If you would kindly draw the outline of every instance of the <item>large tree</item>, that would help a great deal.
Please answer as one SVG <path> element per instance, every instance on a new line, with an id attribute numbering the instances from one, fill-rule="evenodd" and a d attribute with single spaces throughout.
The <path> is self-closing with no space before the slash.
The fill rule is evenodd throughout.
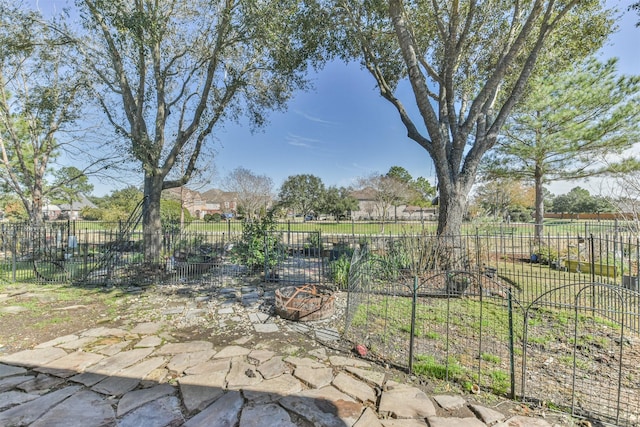
<path id="1" fill-rule="evenodd" d="M 349 188 L 332 186 L 327 188 L 322 198 L 323 204 L 321 208 L 322 212 L 331 214 L 338 222 L 342 216 L 350 215 L 352 211 L 357 210 L 359 202 L 351 195 L 351 191 Z"/>
<path id="2" fill-rule="evenodd" d="M 70 131 L 79 117 L 85 91 L 85 83 L 80 75 L 70 68 L 65 60 L 69 40 L 44 23 L 39 14 L 23 10 L 5 1 L 0 1 L 0 181 L 5 189 L 16 195 L 21 201 L 28 215 L 31 224 L 38 226 L 42 220 L 42 208 L 47 192 L 56 188 L 46 186 L 46 177 L 52 161 L 61 153 L 66 144 L 64 134 Z"/>
<path id="3" fill-rule="evenodd" d="M 225 178 L 224 185 L 225 190 L 235 193 L 238 207 L 241 208 L 247 218 L 251 219 L 262 211 L 266 212 L 268 206 L 271 202 L 273 198 L 273 182 L 271 178 L 265 175 L 258 175 L 247 169 L 242 167 L 237 167 Z"/>
<path id="4" fill-rule="evenodd" d="M 619 163 L 605 160 L 607 156 L 622 153 L 640 140 L 640 77 L 617 76 L 616 59 L 602 63 L 592 58 L 571 71 L 560 74 L 549 74 L 532 80 L 528 94 L 515 109 L 503 130 L 503 136 L 493 151 L 494 156 L 484 165 L 489 176 L 508 177 L 518 180 L 526 180 L 535 184 L 535 208 L 536 236 L 541 237 L 543 231 L 544 201 L 543 189 L 546 184 L 560 180 L 576 180 L 610 173 L 619 169 Z"/>
<path id="5" fill-rule="evenodd" d="M 70 210 L 74 202 L 81 200 L 81 195 L 88 196 L 93 190 L 94 186 L 89 182 L 86 174 L 79 169 L 73 166 L 67 166 L 56 170 L 53 174 L 55 178 L 53 184 L 52 197 L 69 204 Z"/>
<path id="6" fill-rule="evenodd" d="M 214 130 L 227 119 L 236 119 L 244 113 L 253 125 L 264 124 L 267 110 L 283 108 L 294 90 L 305 87 L 304 73 L 316 50 L 318 38 L 309 31 L 315 29 L 309 23 L 322 17 L 304 4 L 293 0 L 278 1 L 222 0 L 167 0 L 161 1 L 139 0 L 76 0 L 86 29 L 79 46 L 96 82 L 95 96 L 115 130 L 125 141 L 126 153 L 137 161 L 144 175 L 144 201 L 143 218 L 145 253 L 146 261 L 157 261 L 161 247 L 160 200 L 162 189 L 179 187 L 188 183 Z M 184 159 L 184 168 L 178 177 L 170 178 L 178 159 Z"/>
<path id="7" fill-rule="evenodd" d="M 375 79 L 382 97 L 394 106 L 410 138 L 423 147 L 434 161 L 439 186 L 439 213 L 438 234 L 459 234 L 469 192 L 473 186 L 480 160 L 495 145 L 500 130 L 525 89 L 527 82 L 538 65 L 558 70 L 599 47 L 610 31 L 611 21 L 598 0 L 531 0 L 515 1 L 481 0 L 384 1 L 334 0 L 333 4 L 341 24 L 341 47 L 346 59 L 357 58 Z M 398 83 L 407 78 L 412 89 L 405 102 Z"/>
<path id="8" fill-rule="evenodd" d="M 278 196 L 279 202 L 282 206 L 294 209 L 295 213 L 306 216 L 312 213 L 318 213 L 323 205 L 323 198 L 325 191 L 325 187 L 321 179 L 315 175 L 305 174 L 300 174 L 287 177 L 281 187 Z"/>

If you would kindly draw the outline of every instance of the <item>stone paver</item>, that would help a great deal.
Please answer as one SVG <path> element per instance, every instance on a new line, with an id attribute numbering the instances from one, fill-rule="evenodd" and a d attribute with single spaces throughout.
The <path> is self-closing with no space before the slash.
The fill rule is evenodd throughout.
<path id="1" fill-rule="evenodd" d="M 161 338 L 157 336 L 147 336 L 142 339 L 137 343 L 135 345 L 136 348 L 145 347 L 155 347 L 159 346 L 162 342 Z"/>
<path id="2" fill-rule="evenodd" d="M 81 390 L 81 386 L 66 387 L 30 401 L 11 408 L 0 413 L 0 425 L 10 426 L 28 425 L 32 423 L 48 412 L 52 408 L 72 395 L 76 392 Z"/>
<path id="3" fill-rule="evenodd" d="M 224 391 L 226 372 L 215 372 L 208 374 L 202 374 L 186 376 L 179 379 L 180 389 L 184 404 L 189 413 L 193 413 L 201 410 L 222 395 Z"/>
<path id="4" fill-rule="evenodd" d="M 385 374 L 381 372 L 366 370 L 361 368 L 346 366 L 346 371 L 367 382 L 373 385 L 381 388 L 383 386 L 385 379 Z"/>
<path id="5" fill-rule="evenodd" d="M 239 391 L 231 391 L 224 394 L 212 404 L 185 423 L 184 427 L 225 427 L 234 425 L 242 409 L 244 401 Z"/>
<path id="6" fill-rule="evenodd" d="M 154 387 L 132 391 L 127 393 L 119 400 L 117 408 L 117 416 L 121 416 L 147 403 L 168 395 L 172 395 L 176 393 L 176 388 L 168 384 L 161 384 Z"/>
<path id="7" fill-rule="evenodd" d="M 5 377 L 24 374 L 28 372 L 25 368 L 13 366 L 2 364 L 0 364 L 0 379 Z"/>
<path id="8" fill-rule="evenodd" d="M 57 387 L 66 381 L 62 378 L 54 377 L 44 374 L 39 374 L 33 379 L 25 382 L 18 385 L 17 388 L 28 393 L 43 394 L 47 392 L 51 389 Z"/>
<path id="9" fill-rule="evenodd" d="M 250 364 L 242 359 L 236 358 L 231 360 L 231 368 L 226 378 L 228 389 L 241 389 L 248 386 L 259 384 L 263 379 L 260 373 L 255 369 L 255 365 Z"/>
<path id="10" fill-rule="evenodd" d="M 0 362 L 2 363 L 24 367 L 39 367 L 59 358 L 66 356 L 67 354 L 63 349 L 52 347 L 51 347 L 21 351 L 13 354 L 1 357 Z"/>
<path id="11" fill-rule="evenodd" d="M 185 370 L 203 363 L 211 359 L 216 352 L 212 349 L 207 350 L 179 353 L 172 357 L 167 366 L 168 370 L 181 375 Z"/>
<path id="12" fill-rule="evenodd" d="M 430 427 L 486 427 L 486 424 L 474 417 L 461 418 L 453 417 L 428 417 L 427 419 Z"/>
<path id="13" fill-rule="evenodd" d="M 54 407 L 30 426 L 35 427 L 68 426 L 73 427 L 98 426 L 115 424 L 115 413 L 109 402 L 104 400 L 99 394 L 86 390 L 82 390 L 67 399 Z"/>
<path id="14" fill-rule="evenodd" d="M 436 416 L 436 411 L 434 405 L 426 394 L 418 388 L 395 383 L 388 385 L 388 389 L 382 393 L 379 408 L 379 412 L 383 415 L 387 415 L 394 418 L 425 418 L 429 416 Z"/>
<path id="15" fill-rule="evenodd" d="M 488 425 L 493 425 L 498 422 L 502 422 L 506 417 L 501 413 L 495 410 L 485 407 L 481 405 L 472 404 L 468 406 L 475 413 L 478 418 Z"/>
<path id="16" fill-rule="evenodd" d="M 333 372 L 332 368 L 326 367 L 318 368 L 314 368 L 307 366 L 301 366 L 296 368 L 293 375 L 313 388 L 320 388 L 330 384 L 333 379 Z"/>
<path id="17" fill-rule="evenodd" d="M 40 395 L 27 393 L 16 391 L 10 391 L 8 392 L 0 393 L 0 410 L 1 410 L 30 401 L 31 400 L 37 399 Z"/>
<path id="18" fill-rule="evenodd" d="M 288 369 L 286 365 L 283 361 L 281 356 L 277 356 L 279 357 L 274 357 L 268 360 L 257 367 L 258 372 L 261 374 L 264 379 L 271 379 L 279 376 L 285 373 Z"/>
<path id="19" fill-rule="evenodd" d="M 97 363 L 102 360 L 104 356 L 92 353 L 81 351 L 76 351 L 54 360 L 39 367 L 35 368 L 36 371 L 64 378 L 70 377 L 77 374 L 79 372 L 84 372 L 85 369 Z"/>
<path id="20" fill-rule="evenodd" d="M 131 333 L 143 335 L 148 335 L 155 334 L 163 327 L 162 323 L 158 322 L 143 322 L 145 323 L 140 323 L 135 326 L 131 331 Z"/>
<path id="21" fill-rule="evenodd" d="M 366 408 L 358 420 L 352 427 L 382 427 L 382 424 L 378 418 L 376 413 L 370 408 Z"/>
<path id="22" fill-rule="evenodd" d="M 165 358 L 161 357 L 153 357 L 117 372 L 116 374 L 107 378 L 93 386 L 92 390 L 96 391 L 103 394 L 111 396 L 120 396 L 134 389 L 147 374 L 165 363 Z"/>
<path id="23" fill-rule="evenodd" d="M 190 341 L 192 342 L 174 343 L 170 343 L 166 344 L 161 347 L 156 352 L 157 355 L 173 355 L 181 353 L 204 351 L 212 350 L 213 346 L 210 342 L 202 341 Z"/>
<path id="24" fill-rule="evenodd" d="M 34 348 L 38 349 L 41 348 L 53 347 L 66 342 L 78 340 L 76 339 L 80 338 L 76 335 L 72 334 L 71 335 L 67 335 L 60 337 L 54 339 L 37 345 Z"/>
<path id="25" fill-rule="evenodd" d="M 265 420 L 269 420 L 269 424 L 272 426 L 285 427 L 296 427 L 288 413 L 280 406 L 272 403 L 262 404 L 264 405 L 250 406 L 245 406 L 242 411 L 240 418 L 240 426 L 245 427 L 261 427 L 265 426 Z"/>
<path id="26" fill-rule="evenodd" d="M 182 425 L 184 421 L 180 406 L 180 400 L 174 396 L 165 396 L 152 401 L 145 404 L 124 416 L 118 424 L 118 427 L 137 427 L 141 426 L 150 427 L 156 427 L 175 426 Z"/>
<path id="27" fill-rule="evenodd" d="M 227 358 L 242 357 L 247 355 L 251 353 L 251 349 L 245 347 L 239 346 L 230 346 L 226 347 L 214 355 L 214 359 L 222 359 Z"/>
<path id="28" fill-rule="evenodd" d="M 369 386 L 361 381 L 357 380 L 350 376 L 344 373 L 338 373 L 336 377 L 333 380 L 332 384 L 341 391 L 355 398 L 364 403 L 368 402 L 372 403 L 376 402 L 376 395 L 374 390 Z"/>
<path id="29" fill-rule="evenodd" d="M 436 395 L 432 397 L 438 404 L 438 405 L 444 409 L 452 411 L 462 408 L 466 406 L 466 400 L 460 396 L 440 395 Z"/>
<path id="30" fill-rule="evenodd" d="M 510 416 L 466 400 L 464 396 L 448 395 L 427 396 L 419 387 L 387 380 L 394 374 L 374 363 L 311 341 L 302 344 L 293 340 L 274 347 L 263 334 L 281 331 L 283 338 L 301 332 L 311 336 L 314 332 L 322 340 L 337 340 L 338 332 L 325 326 L 287 322 L 263 312 L 265 298 L 274 298 L 273 291 L 232 284 L 216 291 L 222 296 L 217 300 L 211 292 L 184 298 L 184 304 L 170 305 L 166 312 L 172 316 L 119 328 L 99 327 L 62 336 L 40 344 L 35 348 L 0 357 L 0 426 L 83 426 L 154 427 L 183 425 L 188 427 L 213 426 L 270 426 L 287 427 L 316 425 L 343 427 L 481 427 L 551 427 L 545 419 Z M 218 317 L 205 320 L 221 327 L 222 339 L 185 340 L 175 339 L 185 333 L 171 328 L 172 319 L 203 320 L 205 311 Z"/>

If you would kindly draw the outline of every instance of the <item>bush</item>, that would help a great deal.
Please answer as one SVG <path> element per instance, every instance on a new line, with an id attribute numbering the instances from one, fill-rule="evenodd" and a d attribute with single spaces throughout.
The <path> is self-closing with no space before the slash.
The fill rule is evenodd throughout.
<path id="1" fill-rule="evenodd" d="M 205 222 L 220 222 L 222 219 L 222 215 L 219 213 L 215 213 L 213 214 L 205 214 L 203 219 L 204 219 Z"/>
<path id="2" fill-rule="evenodd" d="M 245 265 L 254 271 L 264 267 L 270 269 L 276 266 L 283 256 L 284 252 L 281 247 L 280 237 L 276 230 L 276 224 L 271 216 L 268 216 L 256 221 L 249 221 L 243 222 L 242 227 L 243 228 L 241 240 L 232 248 L 232 261 Z"/>
<path id="3" fill-rule="evenodd" d="M 537 261 L 541 264 L 546 265 L 555 262 L 559 259 L 559 255 L 557 250 L 547 245 L 542 245 L 538 247 L 535 254 L 537 255 Z"/>

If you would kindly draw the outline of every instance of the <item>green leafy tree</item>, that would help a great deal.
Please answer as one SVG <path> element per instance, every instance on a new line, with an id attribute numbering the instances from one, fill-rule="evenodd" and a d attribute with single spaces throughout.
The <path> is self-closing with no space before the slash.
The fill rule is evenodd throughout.
<path id="1" fill-rule="evenodd" d="M 7 1 L 0 1 L 0 182 L 20 199 L 31 223 L 38 226 L 42 220 L 42 207 L 48 191 L 45 178 L 51 163 L 61 152 L 64 146 L 59 137 L 75 125 L 82 107 L 86 86 L 81 74 L 77 72 L 67 60 L 68 39 L 45 24 L 38 13 L 25 11 Z"/>
<path id="2" fill-rule="evenodd" d="M 80 195 L 82 194 L 86 196 L 93 191 L 94 186 L 89 182 L 87 177 L 84 172 L 73 166 L 69 166 L 67 167 L 63 167 L 54 171 L 54 175 L 55 179 L 53 183 L 51 192 L 55 202 L 58 202 L 55 199 L 61 200 L 72 206 L 73 202 L 80 200 Z"/>
<path id="3" fill-rule="evenodd" d="M 553 211 L 560 213 L 587 213 L 610 212 L 615 210 L 614 206 L 604 197 L 592 196 L 589 191 L 580 187 L 575 187 L 565 194 L 556 196 L 553 200 L 552 205 Z"/>
<path id="4" fill-rule="evenodd" d="M 130 186 L 123 189 L 113 191 L 108 195 L 95 201 L 97 206 L 103 211 L 102 216 L 102 221 L 115 222 L 127 220 L 132 213 L 143 198 L 143 193 L 139 189 L 132 186 Z"/>
<path id="5" fill-rule="evenodd" d="M 320 211 L 323 205 L 323 198 L 325 191 L 325 187 L 320 177 L 308 174 L 297 175 L 289 176 L 282 185 L 278 194 L 279 202 L 282 206 L 294 209 L 294 212 L 306 216 L 312 213 L 316 213 Z"/>
<path id="6" fill-rule="evenodd" d="M 431 205 L 431 202 L 436 193 L 436 190 L 425 177 L 419 177 L 414 180 L 411 175 L 405 168 L 398 166 L 392 166 L 386 175 L 408 185 L 413 192 L 409 191 L 405 201 L 404 199 L 403 201 L 415 206 L 425 207 Z"/>
<path id="7" fill-rule="evenodd" d="M 413 178 L 408 171 L 404 168 L 400 166 L 392 166 L 387 173 L 386 176 L 393 178 L 399 181 L 407 184 L 411 182 Z"/>
<path id="8" fill-rule="evenodd" d="M 561 74 L 549 75 L 532 80 L 530 93 L 516 108 L 503 130 L 503 137 L 493 151 L 494 156 L 486 164 L 486 173 L 490 176 L 509 177 L 534 183 L 536 192 L 535 217 L 537 238 L 543 233 L 544 204 L 543 188 L 546 184 L 560 180 L 574 180 L 611 173 L 619 169 L 619 163 L 603 161 L 607 155 L 621 154 L 640 139 L 640 77 L 617 76 L 615 59 L 604 63 L 591 59 L 574 70 Z"/>
<path id="9" fill-rule="evenodd" d="M 343 187 L 337 188 L 339 187 L 332 186 L 327 189 L 323 197 L 323 206 L 320 211 L 333 215 L 337 222 L 342 218 L 340 217 L 345 217 L 358 208 L 358 200 L 351 195 L 350 189 Z"/>
<path id="10" fill-rule="evenodd" d="M 268 110 L 284 108 L 294 90 L 306 87 L 305 73 L 310 62 L 316 64 L 321 58 L 315 55 L 322 40 L 312 23 L 321 17 L 308 4 L 295 1 L 197 0 L 130 1 L 126 0 L 78 0 L 79 14 L 83 19 L 85 32 L 76 37 L 80 51 L 95 84 L 94 95 L 117 134 L 124 139 L 126 153 L 138 163 L 144 175 L 143 188 L 145 199 L 143 220 L 145 259 L 151 262 L 158 261 L 161 248 L 161 225 L 160 202 L 162 190 L 187 185 L 196 169 L 213 131 L 226 120 L 234 120 L 245 114 L 253 126 L 264 125 Z"/>
<path id="11" fill-rule="evenodd" d="M 393 105 L 406 129 L 408 137 L 425 149 L 434 162 L 439 188 L 439 210 L 438 235 L 459 234 L 467 203 L 482 157 L 496 144 L 498 135 L 515 105 L 524 94 L 529 78 L 547 68 L 559 71 L 598 49 L 611 31 L 612 19 L 597 0 L 544 0 L 502 1 L 484 0 L 382 1 L 336 0 L 330 3 L 342 30 L 337 33 L 341 55 L 347 60 L 356 59 L 374 77 L 382 97 Z M 411 92 L 405 101 L 398 87 L 405 78 L 410 84 Z"/>

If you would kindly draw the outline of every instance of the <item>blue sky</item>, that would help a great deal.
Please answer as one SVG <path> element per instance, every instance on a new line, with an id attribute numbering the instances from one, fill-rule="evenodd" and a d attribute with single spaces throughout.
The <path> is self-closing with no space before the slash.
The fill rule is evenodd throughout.
<path id="1" fill-rule="evenodd" d="M 356 64 L 331 63 L 313 77 L 315 89 L 295 95 L 286 113 L 271 113 L 269 125 L 254 134 L 241 125 L 229 125 L 216 133 L 217 155 L 215 162 L 218 177 L 221 178 L 236 167 L 240 166 L 271 177 L 277 188 L 290 175 L 309 173 L 319 176 L 326 185 L 349 186 L 357 179 L 375 172 L 386 173 L 394 164 L 406 168 L 413 177 L 423 176 L 435 183 L 435 172 L 430 158 L 424 149 L 406 137 L 406 132 L 394 108 L 378 95 L 373 78 Z M 634 26 L 640 18 L 634 13 L 625 12 L 618 24 L 620 28 L 600 54 L 602 58 L 619 57 L 619 72 L 626 74 L 640 74 L 640 29 Z M 588 183 L 569 182 L 553 184 L 550 191 L 562 194 L 577 185 L 588 187 Z M 607 1 L 611 5 L 617 5 L 621 11 L 626 11 L 631 1 Z"/>
<path id="2" fill-rule="evenodd" d="M 296 93 L 285 113 L 272 112 L 266 126 L 252 134 L 246 123 L 229 123 L 213 132 L 213 148 L 217 153 L 214 160 L 215 170 L 203 188 L 221 187 L 220 181 L 230 172 L 240 166 L 272 178 L 277 189 L 289 175 L 308 173 L 319 176 L 326 185 L 348 186 L 354 184 L 357 179 L 375 172 L 384 173 L 393 165 L 405 167 L 413 177 L 422 176 L 435 183 L 435 171 L 427 152 L 409 139 L 397 113 L 388 102 L 379 96 L 373 78 L 355 63 L 347 65 L 335 61 L 312 76 L 314 88 L 309 91 Z M 640 29 L 634 25 L 640 19 L 636 13 L 625 12 L 632 0 L 607 0 L 607 4 L 617 6 L 623 14 L 619 22 L 619 31 L 612 36 L 600 55 L 603 59 L 619 57 L 619 72 L 626 74 L 640 74 Z M 38 4 L 45 14 L 55 6 L 65 5 L 66 0 L 31 0 L 31 4 Z M 588 187 L 585 183 L 554 184 L 550 190 L 555 193 L 563 193 L 577 185 Z M 95 181 L 95 195 L 103 195 L 113 189 Z M 408 105 L 407 90 L 402 98 Z"/>

